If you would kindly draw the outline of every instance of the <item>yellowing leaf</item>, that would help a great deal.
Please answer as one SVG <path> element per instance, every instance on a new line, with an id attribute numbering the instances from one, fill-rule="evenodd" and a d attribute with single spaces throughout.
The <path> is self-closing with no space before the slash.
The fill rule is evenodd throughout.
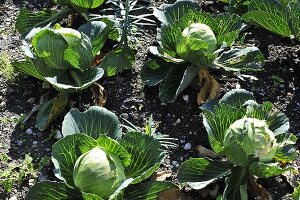
<path id="1" fill-rule="evenodd" d="M 197 101 L 199 105 L 213 99 L 217 98 L 220 94 L 220 89 L 221 89 L 220 85 L 210 74 L 207 68 L 201 68 L 198 72 L 199 79 L 199 83 L 202 87 L 200 91 L 197 96 Z"/>
<path id="2" fill-rule="evenodd" d="M 94 105 L 99 105 L 97 106 L 103 107 L 106 103 L 107 94 L 104 88 L 105 87 L 103 87 L 99 84 L 98 83 L 94 83 L 90 88 L 93 94 L 92 98 L 93 98 L 94 101 L 93 102 Z"/>

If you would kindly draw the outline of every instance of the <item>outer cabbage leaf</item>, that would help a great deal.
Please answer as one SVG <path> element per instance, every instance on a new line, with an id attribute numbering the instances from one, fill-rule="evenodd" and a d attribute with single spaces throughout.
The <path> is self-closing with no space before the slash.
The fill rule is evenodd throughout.
<path id="1" fill-rule="evenodd" d="M 77 92 L 84 89 L 88 87 L 98 80 L 102 77 L 104 73 L 103 69 L 97 68 L 92 68 L 82 72 L 76 71 L 70 71 L 70 74 L 66 73 L 53 77 L 46 77 L 44 78 L 58 90 L 61 91 L 66 91 L 70 93 L 75 92 Z"/>
<path id="2" fill-rule="evenodd" d="M 248 23 L 254 24 L 262 27 L 276 34 L 282 35 L 282 36 L 286 37 L 290 37 L 291 33 L 291 31 L 288 22 L 288 14 L 286 9 L 279 1 L 275 0 L 252 0 L 249 5 L 247 13 L 243 15 L 243 20 L 244 20 Z"/>
<path id="3" fill-rule="evenodd" d="M 152 182 L 148 182 L 137 185 L 138 186 L 133 185 L 126 189 L 124 197 L 124 200 L 141 200 L 139 199 L 147 200 L 151 200 L 158 199 L 159 192 L 172 188 L 177 189 L 177 186 L 174 184 L 170 182 L 166 182 L 150 181 Z"/>
<path id="4" fill-rule="evenodd" d="M 249 170 L 250 174 L 254 175 L 260 178 L 268 178 L 272 177 L 277 176 L 287 171 L 291 171 L 296 170 L 292 167 L 289 167 L 281 168 L 279 163 L 268 163 L 254 162 L 249 166 Z"/>
<path id="5" fill-rule="evenodd" d="M 115 139 L 119 139 L 122 134 L 120 130 L 121 124 L 116 115 L 110 111 L 104 108 L 96 106 L 92 106 L 86 112 L 81 112 L 77 109 L 73 109 L 66 115 L 62 124 L 62 133 L 65 138 L 68 135 L 73 135 L 79 133 L 85 134 L 97 140 L 101 135 L 106 135 L 111 138 Z"/>
<path id="6" fill-rule="evenodd" d="M 103 22 L 99 21 L 91 21 L 93 22 L 88 22 L 85 24 L 79 27 L 78 30 L 88 36 L 92 44 L 92 49 L 93 47 L 92 53 L 93 51 L 93 58 L 98 53 L 105 43 L 106 39 L 107 36 L 109 31 L 109 27 Z"/>
<path id="7" fill-rule="evenodd" d="M 263 66 L 265 60 L 263 55 L 257 47 L 251 46 L 253 47 L 234 47 L 231 49 L 222 53 L 221 55 L 214 60 L 214 67 L 218 68 L 222 68 L 226 70 L 227 71 L 254 71 L 261 70 L 261 66 Z"/>
<path id="8" fill-rule="evenodd" d="M 76 189 L 71 187 L 64 183 L 53 182 L 49 181 L 43 181 L 41 182 L 36 184 L 32 187 L 31 187 L 29 191 L 26 195 L 25 200 L 58 200 L 56 199 L 65 200 L 81 200 L 82 198 L 80 191 Z"/>
<path id="9" fill-rule="evenodd" d="M 152 137 L 139 132 L 129 132 L 120 140 L 120 144 L 128 151 L 128 153 L 132 155 L 131 160 L 131 164 L 125 168 L 125 173 L 127 178 L 134 178 L 133 184 L 138 183 L 148 178 L 159 168 L 160 162 L 164 159 L 165 155 L 164 151 L 160 149 L 161 147 L 160 142 Z"/>
<path id="10" fill-rule="evenodd" d="M 249 174 L 248 169 L 247 167 L 240 167 L 236 166 L 231 168 L 231 175 L 225 180 L 226 184 L 225 190 L 223 196 L 224 200 L 233 200 L 231 199 L 237 200 L 241 200 L 248 199 L 247 190 L 247 182 Z"/>
<path id="11" fill-rule="evenodd" d="M 204 188 L 211 183 L 215 182 L 216 181 L 229 175 L 230 173 L 231 164 L 225 161 L 215 161 L 203 158 L 193 158 L 184 162 L 180 167 L 178 173 L 178 179 L 179 183 L 186 183 L 192 188 L 197 190 L 200 189 Z"/>
<path id="12" fill-rule="evenodd" d="M 172 68 L 164 79 L 160 84 L 159 89 L 159 97 L 162 102 L 167 102 L 165 103 L 174 102 L 179 94 L 190 85 L 193 80 L 197 74 L 198 70 L 198 68 L 192 65 L 187 67 L 183 65 L 177 65 Z"/>

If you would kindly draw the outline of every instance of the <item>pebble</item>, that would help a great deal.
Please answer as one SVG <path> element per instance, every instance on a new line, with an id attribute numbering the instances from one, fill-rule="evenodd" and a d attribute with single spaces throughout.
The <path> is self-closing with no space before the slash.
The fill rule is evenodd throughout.
<path id="1" fill-rule="evenodd" d="M 55 140 L 56 139 L 58 140 L 62 138 L 62 135 L 60 130 L 56 130 Z"/>
<path id="2" fill-rule="evenodd" d="M 8 199 L 10 200 L 18 200 L 16 196 L 13 196 Z"/>
<path id="3" fill-rule="evenodd" d="M 191 148 L 191 143 L 186 143 L 183 148 L 185 149 L 183 150 L 190 150 Z"/>
<path id="4" fill-rule="evenodd" d="M 31 104 L 33 104 L 35 102 L 36 98 L 35 97 L 31 97 L 33 98 L 30 98 L 27 102 Z"/>
<path id="5" fill-rule="evenodd" d="M 7 105 L 6 104 L 3 100 L 0 104 L 0 108 L 3 108 Z"/>
<path id="6" fill-rule="evenodd" d="M 26 130 L 26 134 L 31 135 L 33 132 L 31 128 L 29 128 Z"/>
<path id="7" fill-rule="evenodd" d="M 188 103 L 189 101 L 189 96 L 187 95 L 185 95 L 182 97 L 185 102 Z"/>
<path id="8" fill-rule="evenodd" d="M 122 113 L 121 116 L 121 118 L 128 119 L 129 117 L 130 116 L 126 113 Z"/>
<path id="9" fill-rule="evenodd" d="M 180 118 L 178 118 L 175 123 L 177 124 L 181 122 Z"/>

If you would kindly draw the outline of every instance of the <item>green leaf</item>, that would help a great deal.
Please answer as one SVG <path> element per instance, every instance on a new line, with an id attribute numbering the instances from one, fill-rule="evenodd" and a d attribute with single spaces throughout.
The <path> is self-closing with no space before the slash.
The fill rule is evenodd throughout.
<path id="1" fill-rule="evenodd" d="M 229 175 L 230 173 L 230 168 L 231 166 L 228 162 L 224 161 L 214 161 L 209 159 L 203 158 L 193 158 L 184 162 L 180 167 L 178 173 L 178 179 L 179 183 L 187 183 L 191 188 L 196 189 L 201 189 L 214 182 Z"/>
<path id="2" fill-rule="evenodd" d="M 144 183 L 137 185 L 133 185 L 127 189 L 126 188 L 125 196 L 124 200 L 142 200 L 140 199 L 147 200 L 154 200 L 158 199 L 158 196 L 159 192 L 169 189 L 173 188 L 177 189 L 177 186 L 174 184 L 170 182 L 163 182 L 152 181 Z"/>
<path id="3" fill-rule="evenodd" d="M 104 1 L 105 0 L 69 0 L 70 3 L 78 7 L 86 9 L 90 9 L 99 7 Z"/>
<path id="4" fill-rule="evenodd" d="M 25 61 L 15 62 L 11 64 L 17 69 L 17 70 L 21 72 L 34 77 L 41 80 L 45 81 L 44 77 L 42 76 L 31 61 L 27 60 Z"/>
<path id="5" fill-rule="evenodd" d="M 219 103 L 221 104 L 228 105 L 234 108 L 239 109 L 241 108 L 246 101 L 250 100 L 254 100 L 254 98 L 253 93 L 250 92 L 246 90 L 242 89 L 235 89 L 228 92 L 220 99 Z"/>
<path id="6" fill-rule="evenodd" d="M 260 178 L 268 178 L 272 177 L 277 176 L 287 171 L 296 170 L 292 167 L 281 168 L 279 164 L 280 163 L 268 163 L 254 162 L 249 166 L 249 170 L 250 174 L 254 175 Z"/>
<path id="7" fill-rule="evenodd" d="M 59 116 L 60 116 L 63 111 L 64 111 L 68 104 L 69 94 L 65 93 L 59 93 L 56 97 L 43 104 L 39 110 L 37 114 L 36 119 L 37 128 L 41 131 L 43 131 L 48 128 L 51 123 Z"/>
<path id="8" fill-rule="evenodd" d="M 46 80 L 51 84 L 59 91 L 68 92 L 68 93 L 77 92 L 81 90 L 85 89 L 91 85 L 102 77 L 104 73 L 103 69 L 97 68 L 90 68 L 87 70 L 82 71 L 84 72 L 70 70 L 69 73 L 65 73 L 54 77 L 45 77 Z"/>
<path id="9" fill-rule="evenodd" d="M 225 190 L 223 195 L 224 199 L 225 200 L 242 200 L 247 199 L 247 185 L 246 187 L 248 177 L 249 175 L 248 167 L 240 167 L 236 166 L 231 168 L 231 175 L 225 180 L 226 184 Z M 246 195 L 246 198 L 242 198 L 245 197 Z"/>
<path id="10" fill-rule="evenodd" d="M 78 134 L 74 134 L 76 135 L 69 135 L 63 138 L 54 144 L 52 148 L 52 161 L 54 164 L 57 173 L 55 174 L 57 178 L 64 181 L 69 185 L 75 187 L 75 185 L 73 179 L 73 172 L 74 166 L 76 161 L 82 153 L 80 150 L 79 146 L 84 144 L 85 142 L 86 147 L 89 142 L 91 147 L 95 145 L 95 140 L 90 137 L 86 135 Z"/>
<path id="11" fill-rule="evenodd" d="M 158 46 L 150 46 L 148 49 L 149 52 L 156 56 L 162 58 L 160 59 L 164 59 L 167 63 L 168 62 L 179 64 L 184 62 L 184 60 L 172 57 L 173 56 L 168 55 L 168 54 L 162 47 Z"/>
<path id="12" fill-rule="evenodd" d="M 26 195 L 25 200 L 75 200 L 80 200 L 82 199 L 80 191 L 73 188 L 64 183 L 55 182 L 47 181 L 43 181 L 41 182 L 36 184 L 32 187 L 31 187 L 29 191 Z"/>
<path id="13" fill-rule="evenodd" d="M 120 138 L 122 134 L 120 131 L 120 122 L 115 114 L 108 110 L 104 108 L 96 106 L 92 106 L 86 112 L 81 112 L 77 109 L 73 109 L 66 115 L 62 124 L 62 132 L 63 136 L 71 135 L 79 133 L 85 134 L 97 140 L 101 135 L 106 135 L 111 138 L 116 140 Z"/>
<path id="14" fill-rule="evenodd" d="M 106 41 L 106 38 L 108 34 L 109 28 L 104 22 L 98 21 L 91 21 L 93 22 L 88 22 L 78 28 L 78 30 L 88 36 L 92 44 L 92 48 L 93 56 L 94 58 L 96 55 L 104 45 Z"/>
<path id="15" fill-rule="evenodd" d="M 240 32 L 244 27 L 245 26 L 242 21 L 241 17 L 235 14 L 230 14 L 226 13 L 224 14 L 219 14 L 215 19 L 217 23 L 215 33 L 216 31 L 217 35 L 218 45 L 220 45 L 224 42 L 228 44 L 226 45 L 231 45 L 238 37 Z"/>
<path id="16" fill-rule="evenodd" d="M 123 199 L 124 189 L 128 187 L 132 182 L 135 179 L 131 178 L 128 178 L 130 179 L 125 180 L 119 187 L 111 196 L 110 194 L 109 200 L 114 200 Z"/>
<path id="17" fill-rule="evenodd" d="M 249 47 L 234 47 L 234 48 L 224 52 L 218 57 L 216 58 L 214 62 L 214 66 L 218 68 L 222 68 L 226 70 L 227 71 L 254 71 L 261 70 L 263 65 L 264 65 L 265 60 L 263 55 L 257 47 L 251 46 Z"/>
<path id="18" fill-rule="evenodd" d="M 297 157 L 297 153 L 295 148 L 294 145 L 289 145 L 282 147 L 278 149 L 274 157 L 277 160 L 283 162 L 290 162 L 294 161 Z"/>
<path id="19" fill-rule="evenodd" d="M 232 123 L 241 118 L 244 116 L 244 111 L 242 110 L 237 109 L 229 105 L 225 104 L 221 104 L 220 106 L 216 107 L 215 106 L 214 112 L 203 110 L 203 123 L 206 130 L 207 131 L 210 143 L 211 146 L 214 151 L 219 154 L 222 153 L 223 149 L 223 143 L 225 136 L 226 131 Z"/>
<path id="20" fill-rule="evenodd" d="M 139 132 L 128 132 L 120 141 L 121 146 L 125 148 L 131 156 L 131 163 L 129 166 L 125 167 L 125 171 L 126 177 L 130 178 L 134 178 L 133 184 L 138 183 L 150 177 L 159 167 L 161 162 L 165 156 L 164 151 L 160 149 L 161 147 L 160 142 L 152 137 Z"/>
<path id="21" fill-rule="evenodd" d="M 300 184 L 295 188 L 294 189 L 294 190 L 292 194 L 292 196 L 293 200 L 299 200 L 300 198 Z"/>
<path id="22" fill-rule="evenodd" d="M 197 74 L 198 70 L 198 68 L 192 65 L 187 67 L 187 69 L 185 65 L 178 65 L 171 68 L 164 80 L 160 83 L 159 90 L 159 97 L 161 101 L 167 103 L 174 102 L 179 94 L 190 85 L 193 80 Z"/>
<path id="23" fill-rule="evenodd" d="M 165 7 L 166 8 L 162 11 L 159 10 L 155 8 L 153 14 L 156 18 L 164 24 L 168 24 L 171 25 L 179 21 L 180 21 L 181 17 L 185 15 L 188 12 L 186 11 L 195 10 L 201 10 L 201 8 L 199 4 L 195 2 L 187 0 L 179 0 L 172 4 L 167 5 L 169 4 L 164 5 Z"/>
<path id="24" fill-rule="evenodd" d="M 82 193 L 82 196 L 83 200 L 105 200 L 103 199 L 97 195 L 95 194 L 88 193 L 84 192 L 80 192 Z"/>
<path id="25" fill-rule="evenodd" d="M 71 43 L 68 47 L 64 52 L 64 59 L 68 61 L 71 65 L 72 67 L 81 71 L 86 70 L 91 67 L 93 60 L 92 49 L 92 45 L 89 38 L 86 35 L 82 34 L 80 40 L 75 42 Z"/>
<path id="26" fill-rule="evenodd" d="M 290 26 L 291 30 L 297 41 L 300 41 L 300 3 L 298 2 L 290 2 L 288 5 L 287 10 L 288 8 L 290 21 Z"/>
<path id="27" fill-rule="evenodd" d="M 103 60 L 98 66 L 104 70 L 107 77 L 108 76 L 112 76 L 117 74 L 125 69 L 129 69 L 133 67 L 132 66 L 135 60 L 135 52 L 131 49 L 128 47 L 118 47 L 110 52 L 105 56 Z"/>
<path id="28" fill-rule="evenodd" d="M 141 70 L 141 77 L 142 79 L 147 85 L 152 86 L 156 85 L 162 81 L 166 77 L 168 73 L 174 65 L 174 64 L 166 62 L 167 61 L 157 59 L 153 59 L 146 62 L 144 64 Z"/>
<path id="29" fill-rule="evenodd" d="M 266 120 L 269 126 L 269 129 L 274 132 L 275 135 L 277 135 L 288 132 L 290 127 L 288 117 L 282 112 L 274 108 L 273 104 L 270 102 L 263 102 L 263 104 L 259 104 L 254 101 L 249 101 L 245 103 L 247 111 L 246 114 L 247 117 L 258 118 L 256 119 Z"/>
<path id="30" fill-rule="evenodd" d="M 51 26 L 57 22 L 65 18 L 71 13 L 72 13 L 72 9 L 68 8 L 62 10 L 58 12 L 49 10 L 40 11 L 38 12 L 34 12 L 30 11 L 25 8 L 22 8 L 16 20 L 16 28 L 22 36 L 22 38 L 25 38 L 26 36 L 32 29 L 41 27 L 50 26 Z"/>
<path id="31" fill-rule="evenodd" d="M 104 135 L 101 135 L 97 140 L 97 142 L 98 146 L 102 147 L 107 151 L 112 153 L 118 157 L 122 162 L 124 167 L 127 167 L 131 162 L 131 155 L 127 152 L 125 148 L 121 146 L 118 142 Z"/>
<path id="32" fill-rule="evenodd" d="M 68 64 L 66 60 L 64 60 L 64 51 L 68 48 L 68 44 L 64 37 L 50 29 L 44 29 L 40 31 L 33 37 L 32 44 L 32 45 L 37 56 L 38 57 L 43 60 L 43 61 L 49 68 L 59 70 L 64 69 L 68 69 L 70 65 Z"/>
<path id="33" fill-rule="evenodd" d="M 255 25 L 260 26 L 276 34 L 282 35 L 282 36 L 286 37 L 290 37 L 291 33 L 288 22 L 288 14 L 286 8 L 276 0 L 252 0 L 249 5 L 247 13 L 243 15 L 243 20 L 244 20 L 248 23 L 254 24 Z"/>

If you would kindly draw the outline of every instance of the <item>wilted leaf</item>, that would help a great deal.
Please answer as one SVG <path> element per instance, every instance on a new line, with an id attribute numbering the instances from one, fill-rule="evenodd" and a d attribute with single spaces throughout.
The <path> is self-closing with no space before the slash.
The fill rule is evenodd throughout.
<path id="1" fill-rule="evenodd" d="M 104 88 L 105 87 L 103 87 L 99 84 L 98 83 L 94 83 L 94 84 L 90 86 L 90 88 L 93 94 L 92 99 L 93 97 L 93 104 L 95 105 L 99 105 L 97 106 L 103 107 L 106 103 L 107 94 Z"/>
<path id="2" fill-rule="evenodd" d="M 172 173 L 172 171 L 168 171 L 164 170 L 165 171 L 158 171 L 153 174 L 150 178 L 151 180 L 156 181 L 164 181 L 167 179 L 165 178 L 171 177 Z"/>
<path id="3" fill-rule="evenodd" d="M 254 178 L 252 176 L 249 181 L 247 182 L 249 182 L 248 187 L 249 192 L 253 195 L 254 199 L 255 199 L 272 200 L 272 196 L 271 195 L 264 187 L 257 183 L 256 182 Z"/>
<path id="4" fill-rule="evenodd" d="M 200 91 L 197 96 L 197 101 L 199 105 L 208 101 L 208 100 L 212 100 L 216 98 L 220 95 L 220 89 L 221 89 L 220 85 L 210 74 L 207 68 L 203 68 L 198 71 L 199 81 L 200 85 L 202 85 L 202 87 Z"/>
<path id="5" fill-rule="evenodd" d="M 69 95 L 68 93 L 59 93 L 56 97 L 43 104 L 37 114 L 36 120 L 37 128 L 41 131 L 42 131 L 49 127 L 50 124 L 63 112 L 66 107 L 68 103 Z"/>
<path id="6" fill-rule="evenodd" d="M 199 145 L 195 148 L 198 150 L 198 154 L 202 157 L 214 158 L 218 158 L 219 156 L 212 150 L 208 149 L 201 145 Z"/>

